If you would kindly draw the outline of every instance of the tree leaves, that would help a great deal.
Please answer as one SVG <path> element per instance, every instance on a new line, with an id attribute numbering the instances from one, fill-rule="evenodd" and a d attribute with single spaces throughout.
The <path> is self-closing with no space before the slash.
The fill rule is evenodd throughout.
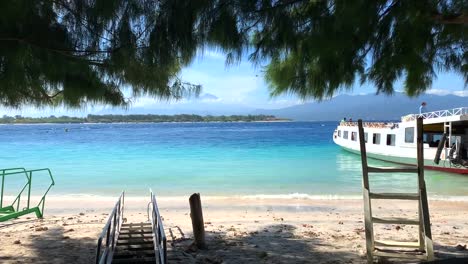
<path id="1" fill-rule="evenodd" d="M 129 87 L 133 96 L 149 95 L 162 99 L 175 99 L 198 94 L 202 86 L 183 82 L 178 75 L 181 69 L 189 64 L 200 50 L 215 49 L 225 53 L 228 65 L 237 62 L 246 55 L 252 63 L 265 68 L 265 76 L 273 96 L 285 93 L 296 94 L 303 98 L 327 99 L 342 89 L 350 89 L 357 80 L 375 85 L 377 93 L 391 94 L 397 81 L 402 80 L 407 94 L 414 97 L 429 88 L 439 72 L 453 71 L 462 75 L 468 84 L 466 13 L 468 3 L 462 0 L 444 1 L 358 0 L 354 1 L 328 0 L 317 1 L 303 0 L 119 0 L 112 1 L 96 0 L 16 0 L 0 2 L 0 104 L 13 107 L 29 104 L 38 106 L 63 104 L 72 107 L 98 103 L 120 106 L 129 105 L 122 89 Z"/>

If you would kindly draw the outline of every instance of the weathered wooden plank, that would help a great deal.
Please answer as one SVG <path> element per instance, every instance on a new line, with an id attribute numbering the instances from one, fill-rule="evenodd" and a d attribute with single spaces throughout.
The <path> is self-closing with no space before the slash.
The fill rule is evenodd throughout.
<path id="1" fill-rule="evenodd" d="M 424 175 L 424 160 L 423 137 L 423 119 L 418 117 L 417 122 L 417 146 L 418 174 L 418 180 L 420 199 L 420 218 L 422 221 L 422 229 L 420 233 L 420 240 L 424 241 L 426 254 L 428 260 L 434 260 L 433 244 L 430 223 L 430 219 L 426 188 L 425 180 Z M 424 233 L 424 237 L 422 237 L 421 233 Z"/>
<path id="2" fill-rule="evenodd" d="M 389 247 L 408 248 L 419 248 L 420 245 L 418 241 L 413 241 L 409 242 L 403 241 L 391 241 L 375 240 L 374 242 L 376 247 Z"/>
<path id="3" fill-rule="evenodd" d="M 368 172 L 371 173 L 418 173 L 418 168 L 414 166 L 406 166 L 404 167 L 368 167 Z"/>
<path id="4" fill-rule="evenodd" d="M 370 198 L 373 199 L 388 199 L 407 200 L 419 200 L 419 194 L 415 193 L 370 193 Z"/>
<path id="5" fill-rule="evenodd" d="M 372 221 L 373 223 L 384 224 L 395 224 L 414 225 L 419 225 L 420 221 L 418 220 L 402 218 L 382 218 L 372 217 Z"/>
<path id="6" fill-rule="evenodd" d="M 362 167 L 362 174 L 363 178 L 362 182 L 363 188 L 364 208 L 365 224 L 365 231 L 366 243 L 367 259 L 368 263 L 373 263 L 373 257 L 372 253 L 374 250 L 374 236 L 372 220 L 372 213 L 370 195 L 370 191 L 368 175 L 368 169 L 366 149 L 365 142 L 363 124 L 361 118 L 358 121 L 358 127 L 360 148 Z"/>
<path id="7" fill-rule="evenodd" d="M 193 232 L 195 243 L 198 248 L 202 249 L 206 248 L 205 235 L 204 223 L 201 203 L 200 194 L 196 193 L 191 195 L 189 199 L 190 207 L 190 214 L 192 222 Z"/>
<path id="8" fill-rule="evenodd" d="M 427 260 L 427 256 L 426 255 L 418 254 L 414 254 L 414 252 L 410 252 L 406 253 L 400 252 L 380 251 L 375 251 L 373 254 L 376 256 L 391 258 L 399 258 L 414 259 Z"/>

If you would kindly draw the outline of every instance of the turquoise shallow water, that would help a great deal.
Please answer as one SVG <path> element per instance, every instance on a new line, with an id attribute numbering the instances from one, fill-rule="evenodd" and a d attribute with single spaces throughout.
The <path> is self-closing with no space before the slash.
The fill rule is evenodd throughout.
<path id="1" fill-rule="evenodd" d="M 21 167 L 32 168 L 49 167 L 53 172 L 57 183 L 51 193 L 57 195 L 70 194 L 115 195 L 124 188 L 131 195 L 145 195 L 150 187 L 160 195 L 171 196 L 186 195 L 198 191 L 206 195 L 279 195 L 328 197 L 361 195 L 361 176 L 360 157 L 342 150 L 332 142 L 332 134 L 337 122 L 285 122 L 281 123 L 172 123 L 150 124 L 77 124 L 55 125 L 0 125 L 0 168 Z M 434 197 L 457 196 L 468 196 L 468 177 L 427 170 L 426 175 L 429 194 Z M 372 182 L 373 189 L 414 191 L 416 178 L 406 175 L 394 174 L 374 176 Z M 44 183 L 45 177 L 38 175 L 35 183 Z M 383 162 L 370 161 L 376 165 Z"/>

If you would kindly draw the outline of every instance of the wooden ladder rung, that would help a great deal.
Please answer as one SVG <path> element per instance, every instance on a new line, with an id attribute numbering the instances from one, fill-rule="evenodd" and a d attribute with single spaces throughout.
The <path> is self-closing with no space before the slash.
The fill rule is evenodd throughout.
<path id="1" fill-rule="evenodd" d="M 414 225 L 419 225 L 419 220 L 408 219 L 404 218 L 382 218 L 372 217 L 372 221 L 373 223 L 386 224 L 395 224 Z"/>
<path id="2" fill-rule="evenodd" d="M 419 248 L 420 246 L 419 242 L 415 241 L 408 242 L 398 241 L 387 241 L 375 240 L 374 243 L 376 247 L 392 247 L 411 248 Z"/>
<path id="3" fill-rule="evenodd" d="M 418 173 L 418 168 L 414 166 L 398 167 L 372 167 L 368 166 L 367 169 L 369 173 Z"/>
<path id="4" fill-rule="evenodd" d="M 370 195 L 369 197 L 373 199 L 390 199 L 409 200 L 419 200 L 420 197 L 419 194 L 415 193 L 370 193 Z"/>
<path id="5" fill-rule="evenodd" d="M 394 251 L 396 252 L 388 251 L 383 251 L 377 250 L 373 252 L 373 255 L 376 256 L 391 258 L 401 258 L 414 259 L 427 260 L 427 255 L 417 254 L 417 252 L 408 252 Z"/>

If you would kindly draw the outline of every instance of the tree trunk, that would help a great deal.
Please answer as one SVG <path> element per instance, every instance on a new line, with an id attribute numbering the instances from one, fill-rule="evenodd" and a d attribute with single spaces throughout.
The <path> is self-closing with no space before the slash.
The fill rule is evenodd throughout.
<path id="1" fill-rule="evenodd" d="M 190 214 L 192 222 L 193 232 L 195 245 L 200 249 L 204 249 L 206 248 L 205 237 L 204 222 L 203 218 L 201 201 L 199 192 L 191 195 L 189 199 L 190 207 Z"/>

